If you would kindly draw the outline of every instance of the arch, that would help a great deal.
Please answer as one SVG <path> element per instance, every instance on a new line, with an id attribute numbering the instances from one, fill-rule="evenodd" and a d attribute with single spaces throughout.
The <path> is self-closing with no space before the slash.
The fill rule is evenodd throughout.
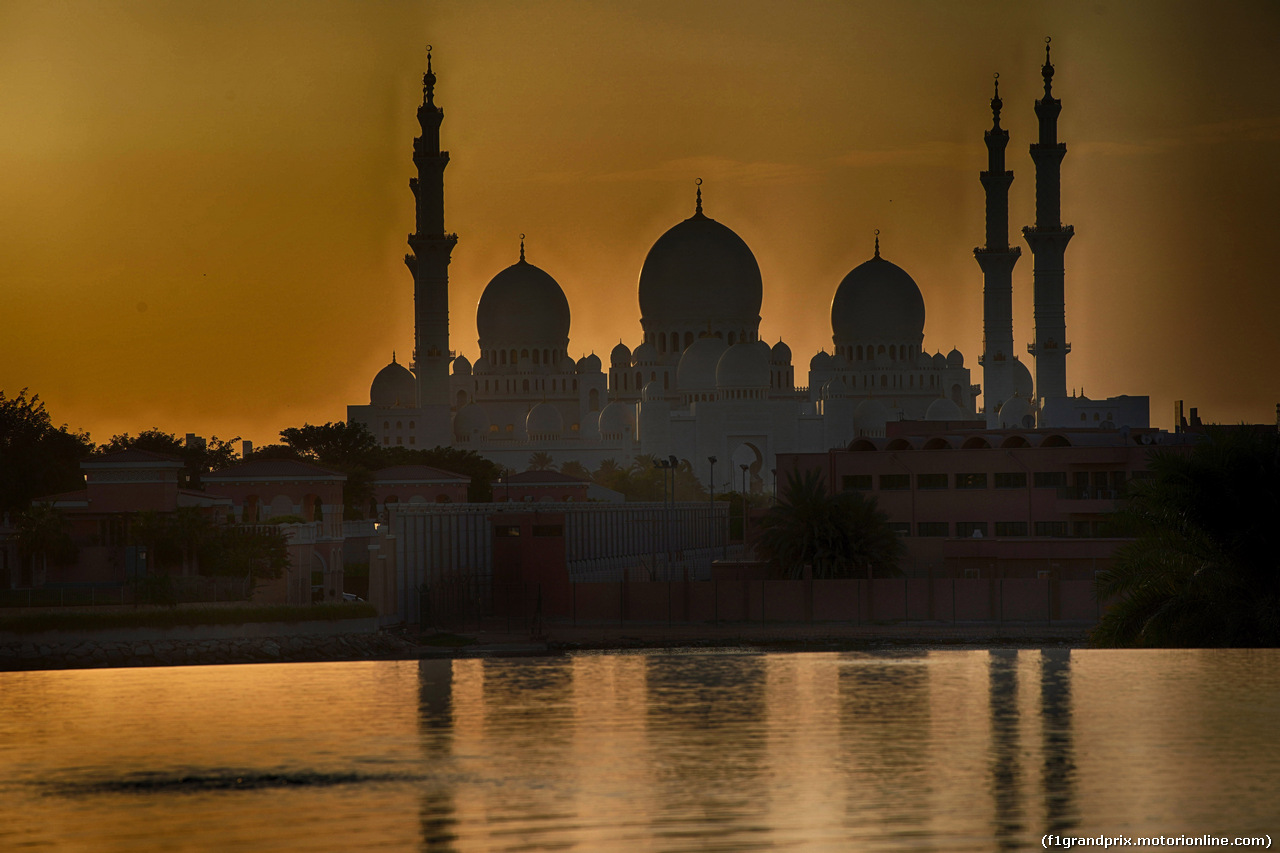
<path id="1" fill-rule="evenodd" d="M 506 350 L 500 351 L 500 364 L 505 365 L 507 364 L 507 354 Z"/>
<path id="2" fill-rule="evenodd" d="M 759 448 L 752 441 L 744 441 L 737 445 L 730 455 L 730 491 L 740 491 L 743 487 L 743 477 L 741 465 L 747 464 L 747 492 L 759 491 L 763 484 L 762 476 L 763 462 L 763 455 Z"/>
<path id="3" fill-rule="evenodd" d="M 1025 437 L 1020 435 L 1012 435 L 1005 438 L 1001 443 L 1001 448 L 1022 448 L 1031 446 Z"/>
<path id="4" fill-rule="evenodd" d="M 885 375 L 881 375 L 880 388 L 887 388 L 887 381 L 888 377 Z"/>
<path id="5" fill-rule="evenodd" d="M 636 371 L 635 376 L 635 387 L 637 391 L 641 390 L 643 386 L 643 375 L 641 371 Z"/>
<path id="6" fill-rule="evenodd" d="M 860 361 L 863 360 L 863 349 L 862 345 L 857 345 L 856 350 L 856 360 Z"/>
<path id="7" fill-rule="evenodd" d="M 882 344 L 877 346 L 876 355 L 886 355 L 886 347 Z"/>
<path id="8" fill-rule="evenodd" d="M 588 403 L 589 411 L 595 412 L 599 410 L 599 393 L 598 389 L 593 388 L 589 391 L 588 398 Z"/>
<path id="9" fill-rule="evenodd" d="M 402 421 L 397 421 L 396 424 L 396 428 L 397 430 L 401 430 L 403 428 Z"/>
<path id="10" fill-rule="evenodd" d="M 876 445 L 871 441 L 865 438 L 858 438 L 850 443 L 848 447 L 848 451 L 873 451 L 877 450 Z"/>
<path id="11" fill-rule="evenodd" d="M 910 442 L 904 438 L 895 438 L 894 440 L 890 441 L 886 447 L 886 450 L 891 451 L 904 451 L 914 449 Z"/>
<path id="12" fill-rule="evenodd" d="M 671 351 L 674 353 L 679 352 L 680 348 L 680 340 L 678 332 L 671 332 Z"/>
<path id="13" fill-rule="evenodd" d="M 537 348 L 532 351 L 532 360 L 534 365 L 538 365 L 541 363 L 540 356 L 540 352 Z"/>
<path id="14" fill-rule="evenodd" d="M 686 331 L 684 334 L 684 347 L 687 348 L 692 344 L 693 340 L 693 333 L 690 331 Z"/>
<path id="15" fill-rule="evenodd" d="M 530 384 L 528 379 L 523 380 L 522 388 L 524 393 L 528 393 L 530 390 Z"/>
<path id="16" fill-rule="evenodd" d="M 516 349 L 510 349 L 510 364 L 514 366 L 518 364 L 519 362 Z"/>
<path id="17" fill-rule="evenodd" d="M 384 421 L 384 425 L 383 426 L 384 430 L 389 430 L 390 428 L 390 422 L 388 421 Z"/>
<path id="18" fill-rule="evenodd" d="M 897 349 L 895 345 L 890 345 L 888 348 L 888 355 L 891 360 L 897 360 Z"/>
<path id="19" fill-rule="evenodd" d="M 241 516 L 244 523 L 258 523 L 260 519 L 261 503 L 259 496 L 255 494 L 250 494 L 244 500 Z"/>
<path id="20" fill-rule="evenodd" d="M 946 438 L 940 437 L 935 437 L 928 440 L 925 444 L 923 449 L 928 450 L 933 450 L 952 449 L 952 445 Z"/>
<path id="21" fill-rule="evenodd" d="M 1060 434 L 1053 434 L 1048 436 L 1041 442 L 1040 447 L 1067 447 L 1072 446 L 1069 440 L 1064 436 Z"/>
<path id="22" fill-rule="evenodd" d="M 467 396 L 466 391 L 462 390 L 458 390 L 456 398 L 456 404 L 459 409 L 466 404 L 467 400 Z"/>
<path id="23" fill-rule="evenodd" d="M 975 436 L 965 440 L 961 449 L 990 449 L 991 445 L 985 437 L 979 436 Z"/>
<path id="24" fill-rule="evenodd" d="M 289 515 L 296 514 L 295 506 L 291 497 L 283 494 L 274 496 L 269 505 L 270 516 Z"/>
<path id="25" fill-rule="evenodd" d="M 735 342 L 735 332 L 731 331 L 728 333 L 728 337 L 727 341 L 729 345 L 733 345 Z"/>

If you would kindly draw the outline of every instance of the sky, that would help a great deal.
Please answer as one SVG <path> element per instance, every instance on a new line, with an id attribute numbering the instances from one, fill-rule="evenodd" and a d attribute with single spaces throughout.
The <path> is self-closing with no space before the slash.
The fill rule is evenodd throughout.
<path id="1" fill-rule="evenodd" d="M 877 228 L 883 256 L 910 272 L 926 299 L 925 349 L 960 349 L 980 384 L 982 276 L 971 251 L 984 240 L 981 185 L 993 74 L 998 72 L 1009 144 L 1011 241 L 1033 220 L 1034 173 L 1029 155 L 1046 36 L 1051 36 L 1061 114 L 1063 222 L 1076 228 L 1066 255 L 1067 383 L 1088 396 L 1150 395 L 1153 426 L 1171 427 L 1174 400 L 1198 407 L 1207 422 L 1271 422 L 1280 398 L 1280 298 L 1273 245 L 1280 221 L 1280 76 L 1275 69 L 1280 5 L 1273 2 L 711 2 L 172 2 L 0 2 L 0 391 L 39 393 L 55 422 L 90 431 L 96 441 L 149 428 L 270 442 L 286 427 L 344 419 L 347 404 L 364 404 L 377 369 L 412 352 L 412 278 L 402 263 L 413 221 L 411 154 L 427 43 L 432 45 L 447 167 L 445 226 L 459 235 L 450 271 L 451 347 L 476 359 L 475 306 L 487 281 L 516 260 L 523 232 L 529 259 L 559 281 L 572 308 L 569 353 L 575 357 L 641 339 L 636 284 L 646 252 L 664 231 L 693 213 L 694 180 L 702 177 L 705 213 L 736 231 L 754 251 L 764 278 L 761 337 L 790 344 L 802 385 L 811 355 L 831 346 L 830 301 L 843 275 L 870 257 Z M 1025 246 L 1014 272 L 1015 346 L 1032 339 L 1032 258 Z"/>

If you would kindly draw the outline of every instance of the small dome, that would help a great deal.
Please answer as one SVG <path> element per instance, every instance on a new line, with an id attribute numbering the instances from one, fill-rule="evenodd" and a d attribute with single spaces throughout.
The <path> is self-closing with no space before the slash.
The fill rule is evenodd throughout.
<path id="1" fill-rule="evenodd" d="M 570 323 L 569 305 L 561 287 L 548 273 L 522 260 L 498 273 L 485 287 L 477 307 L 476 322 L 481 349 L 499 348 L 521 344 L 531 344 L 561 348 L 567 346 Z"/>
<path id="2" fill-rule="evenodd" d="M 634 351 L 632 355 L 634 365 L 638 366 L 643 365 L 652 365 L 658 363 L 658 354 L 655 346 L 651 343 L 646 341 L 640 344 Z"/>
<path id="3" fill-rule="evenodd" d="M 820 391 L 820 395 L 822 399 L 841 399 L 851 397 L 851 391 L 847 378 L 843 376 L 836 376 L 822 384 Z"/>
<path id="4" fill-rule="evenodd" d="M 471 375 L 472 371 L 472 366 L 469 360 L 463 355 L 459 355 L 453 360 L 452 369 L 452 374 L 462 376 Z"/>
<path id="5" fill-rule="evenodd" d="M 526 432 L 531 438 L 546 437 L 558 437 L 563 430 L 563 418 L 559 410 L 552 404 L 544 401 L 533 407 L 529 412 L 526 419 Z"/>
<path id="6" fill-rule="evenodd" d="M 686 349 L 680 359 L 677 371 L 677 388 L 682 391 L 692 392 L 699 391 L 714 391 L 716 387 L 717 365 L 728 346 L 722 338 L 711 336 L 698 338 Z"/>
<path id="7" fill-rule="evenodd" d="M 747 244 L 732 230 L 700 213 L 672 227 L 655 242 L 645 259 L 640 273 L 638 295 L 643 327 L 647 330 L 684 326 L 698 327 L 710 321 L 717 325 L 735 326 L 754 330 L 758 327 L 762 296 L 761 273 L 756 259 Z"/>
<path id="8" fill-rule="evenodd" d="M 715 374 L 717 389 L 767 389 L 769 385 L 769 350 L 767 345 L 760 346 L 758 342 L 745 342 L 736 344 L 725 349 L 717 364 Z"/>
<path id="9" fill-rule="evenodd" d="M 643 400 L 647 402 L 652 401 L 663 401 L 667 398 L 667 393 L 663 386 L 662 380 L 654 379 L 645 384 L 642 391 Z"/>
<path id="10" fill-rule="evenodd" d="M 600 358 L 593 353 L 578 360 L 577 365 L 577 373 L 582 374 L 597 373 L 601 372 L 602 364 Z"/>
<path id="11" fill-rule="evenodd" d="M 925 421 L 955 421 L 965 419 L 965 415 L 957 404 L 947 398 L 940 397 L 930 404 L 925 414 Z"/>
<path id="12" fill-rule="evenodd" d="M 833 369 L 833 360 L 832 356 L 824 351 L 820 351 L 812 357 L 810 363 L 810 370 L 819 372 L 828 371 Z"/>
<path id="13" fill-rule="evenodd" d="M 859 404 L 854 413 L 854 421 L 857 428 L 862 434 L 883 434 L 887 422 L 894 419 L 893 411 L 881 400 L 870 397 Z"/>
<path id="14" fill-rule="evenodd" d="M 947 365 L 947 358 L 939 352 L 932 357 L 933 368 L 938 369 L 944 369 Z"/>
<path id="15" fill-rule="evenodd" d="M 393 361 L 379 371 L 371 384 L 370 393 L 370 405 L 381 408 L 400 407 L 416 407 L 416 381 L 414 375 L 402 365 L 396 362 L 393 354 Z"/>
<path id="16" fill-rule="evenodd" d="M 453 425 L 454 436 L 460 440 L 470 440 L 488 433 L 490 424 L 490 420 L 486 411 L 481 405 L 473 402 L 466 405 L 459 409 L 454 418 Z"/>
<path id="17" fill-rule="evenodd" d="M 925 319 L 925 306 L 920 290 L 912 278 L 898 266 L 880 257 L 877 250 L 876 256 L 855 268 L 842 280 L 835 293 L 831 307 L 831 319 L 834 341 L 840 345 L 850 345 L 870 341 L 887 341 L 917 343 L 922 339 Z"/>
<path id="18" fill-rule="evenodd" d="M 792 357 L 792 352 L 789 346 L 780 340 L 771 348 L 770 360 L 773 365 L 790 365 Z"/>
<path id="19" fill-rule="evenodd" d="M 1015 358 L 1011 370 L 1015 395 L 1025 398 L 1029 400 L 1033 398 L 1034 383 L 1031 373 L 1025 364 Z"/>
<path id="20" fill-rule="evenodd" d="M 918 353 L 916 363 L 918 369 L 932 369 L 934 365 L 933 357 L 926 352 L 922 351 Z"/>
<path id="21" fill-rule="evenodd" d="M 953 348 L 946 357 L 946 364 L 950 367 L 963 367 L 964 363 L 964 359 L 962 354 L 958 350 Z"/>
<path id="22" fill-rule="evenodd" d="M 611 367 L 620 368 L 630 367 L 632 362 L 632 354 L 629 348 L 621 342 L 612 349 L 610 357 Z"/>
<path id="23" fill-rule="evenodd" d="M 472 367 L 472 373 L 476 375 L 484 375 L 490 373 L 491 368 L 488 358 L 485 356 L 481 355 L 476 361 Z"/>
<path id="24" fill-rule="evenodd" d="M 628 431 L 634 434 L 636 421 L 634 405 L 626 404 L 618 401 L 614 401 L 605 406 L 601 411 L 599 417 L 599 430 L 601 435 L 606 438 L 619 438 L 624 436 Z"/>
<path id="25" fill-rule="evenodd" d="M 1034 417 L 1031 411 L 1029 399 L 1016 395 L 1003 403 L 998 412 L 999 428 L 1010 429 L 1034 428 Z"/>

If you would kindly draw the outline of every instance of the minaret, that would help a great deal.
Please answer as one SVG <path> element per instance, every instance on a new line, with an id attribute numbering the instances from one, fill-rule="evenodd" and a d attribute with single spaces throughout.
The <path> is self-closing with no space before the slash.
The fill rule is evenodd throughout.
<path id="1" fill-rule="evenodd" d="M 1071 346 L 1065 341 L 1064 262 L 1065 249 L 1074 232 L 1073 226 L 1062 226 L 1060 216 L 1060 166 L 1066 151 L 1066 145 L 1057 141 L 1057 120 L 1062 103 L 1052 96 L 1051 88 L 1054 69 L 1049 56 L 1049 39 L 1046 39 L 1046 61 L 1043 67 L 1044 97 L 1034 103 L 1039 126 L 1039 140 L 1029 147 L 1036 170 L 1036 224 L 1022 230 L 1034 258 L 1034 306 L 1035 340 L 1027 349 L 1035 358 L 1035 386 L 1037 397 L 1041 400 L 1066 396 L 1065 357 Z"/>
<path id="2" fill-rule="evenodd" d="M 416 376 L 419 408 L 443 407 L 434 417 L 425 418 L 421 432 L 427 440 L 443 444 L 449 441 L 449 403 L 448 266 L 457 235 L 444 233 L 444 172 L 449 160 L 449 152 L 440 150 L 440 129 L 444 112 L 434 104 L 435 77 L 431 64 L 431 49 L 428 45 L 427 70 L 423 78 L 423 102 L 416 112 L 422 134 L 414 140 L 413 160 L 419 175 L 409 181 L 416 200 L 416 231 L 407 238 L 412 252 L 404 260 L 414 277 L 415 327 L 414 371 Z"/>
<path id="3" fill-rule="evenodd" d="M 998 91 L 998 73 L 996 75 L 994 96 L 990 103 L 993 115 L 993 127 L 985 132 L 984 140 L 988 150 L 988 169 L 979 173 L 986 200 L 986 245 L 973 251 L 983 273 L 984 347 L 979 361 L 983 368 L 984 402 L 986 420 L 989 428 L 999 428 L 998 409 L 1014 392 L 1013 372 L 1012 270 L 1020 256 L 1020 248 L 1008 245 L 1008 194 L 1014 175 L 1005 168 L 1005 151 L 1009 138 L 1008 131 L 1000 127 L 1001 100 Z"/>

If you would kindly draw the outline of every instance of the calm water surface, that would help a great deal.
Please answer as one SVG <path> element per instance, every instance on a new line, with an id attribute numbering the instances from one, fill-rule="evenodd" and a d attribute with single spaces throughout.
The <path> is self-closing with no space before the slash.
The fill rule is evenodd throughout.
<path id="1" fill-rule="evenodd" d="M 1280 651 L 949 651 L 874 653 L 663 652 L 485 660 L 309 664 L 0 673 L 0 848 L 106 851 L 270 849 L 313 850 L 913 850 L 968 851 L 1039 849 L 1041 835 L 1280 834 Z"/>

